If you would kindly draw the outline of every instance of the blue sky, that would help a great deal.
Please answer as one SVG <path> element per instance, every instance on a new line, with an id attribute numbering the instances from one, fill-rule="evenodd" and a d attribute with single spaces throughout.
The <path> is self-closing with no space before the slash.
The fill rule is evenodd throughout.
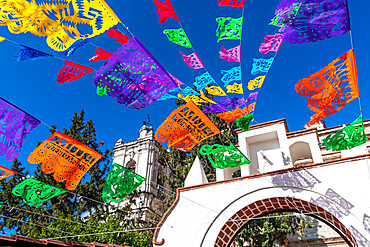
<path id="1" fill-rule="evenodd" d="M 61 84 L 56 83 L 56 77 L 64 62 L 55 58 L 47 58 L 35 61 L 17 62 L 14 57 L 18 55 L 18 46 L 5 40 L 0 45 L 1 96 L 48 125 L 56 124 L 60 131 L 69 126 L 69 120 L 75 112 L 85 109 L 87 119 L 91 118 L 95 124 L 99 140 L 105 141 L 105 148 L 112 149 L 116 141 L 121 138 L 126 142 L 138 138 L 140 126 L 150 112 L 153 127 L 157 128 L 175 107 L 173 100 L 157 102 L 146 108 L 138 110 L 129 109 L 117 104 L 113 98 L 97 95 L 93 81 L 94 73 L 72 82 Z M 255 111 L 255 118 L 259 123 L 286 117 L 290 131 L 302 129 L 304 124 L 309 120 L 310 114 L 306 103 L 307 99 L 298 95 L 293 88 L 297 81 L 314 73 L 351 48 L 350 34 L 308 44 L 295 44 L 283 43 L 261 89 Z M 144 44 L 169 72 L 190 86 L 195 77 L 203 73 L 203 70 L 193 70 L 184 64 L 179 51 L 189 55 L 193 51 L 170 43 L 162 33 L 165 28 L 179 28 L 178 23 L 171 18 L 163 24 L 159 23 L 152 0 L 139 1 L 135 0 L 107 0 L 107 2 L 133 34 Z M 239 18 L 242 13 L 242 9 L 227 7 L 217 7 L 217 0 L 172 0 L 176 12 L 195 50 L 212 76 L 220 83 L 221 69 L 230 69 L 238 64 L 219 60 L 218 53 L 222 45 L 228 48 L 238 45 L 240 41 L 228 40 L 217 42 L 216 32 L 217 24 L 215 20 L 219 16 Z M 270 58 L 275 53 L 261 54 L 258 49 L 265 35 L 277 33 L 278 28 L 267 25 L 273 17 L 275 8 L 280 1 L 272 0 L 246 0 L 242 41 L 242 76 L 245 90 L 248 81 L 255 77 L 250 74 L 252 58 Z M 360 93 L 364 119 L 370 118 L 368 110 L 370 102 L 367 98 L 369 76 L 367 72 L 369 51 L 368 41 L 370 37 L 367 25 L 367 11 L 370 7 L 370 3 L 366 1 L 349 1 L 352 33 L 358 69 Z M 13 35 L 5 27 L 0 27 L 0 35 L 12 40 L 54 55 L 63 56 L 54 52 L 47 46 L 44 38 L 26 34 Z M 27 157 L 34 149 L 37 141 L 42 141 L 49 136 L 48 127 L 40 125 L 25 139 L 19 159 L 28 169 L 33 170 L 34 166 L 27 163 Z M 354 100 L 338 112 L 326 119 L 327 126 L 335 126 L 355 120 L 359 114 L 358 100 Z M 79 49 L 69 60 L 98 70 L 104 62 L 91 62 L 87 60 L 95 54 L 95 46 L 87 44 Z M 120 46 L 112 39 L 103 34 L 98 37 L 91 39 L 90 42 L 112 53 Z M 0 157 L 1 166 L 11 167 L 11 163 Z M 119 29 L 129 36 L 121 24 Z"/>

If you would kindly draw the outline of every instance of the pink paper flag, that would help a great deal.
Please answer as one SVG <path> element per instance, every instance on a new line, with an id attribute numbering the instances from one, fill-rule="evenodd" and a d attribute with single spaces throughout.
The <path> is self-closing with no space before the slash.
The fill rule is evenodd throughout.
<path id="1" fill-rule="evenodd" d="M 228 50 L 226 50 L 223 46 L 219 52 L 220 56 L 219 57 L 227 61 L 234 62 L 240 62 L 240 46 L 241 45 L 237 46 Z"/>
<path id="2" fill-rule="evenodd" d="M 274 35 L 266 35 L 264 38 L 264 42 L 266 43 L 262 43 L 259 49 L 260 52 L 264 54 L 268 53 L 270 51 L 277 52 L 279 49 L 282 43 L 282 34 L 277 33 Z"/>
<path id="3" fill-rule="evenodd" d="M 182 85 L 185 83 L 182 82 L 174 76 L 171 74 L 169 74 L 173 80 L 174 80 L 177 85 Z"/>
<path id="4" fill-rule="evenodd" d="M 198 56 L 197 57 L 196 53 L 193 53 L 189 55 L 187 55 L 183 54 L 180 50 L 180 52 L 183 58 L 185 63 L 191 68 L 196 69 L 204 68 L 204 67 Z"/>

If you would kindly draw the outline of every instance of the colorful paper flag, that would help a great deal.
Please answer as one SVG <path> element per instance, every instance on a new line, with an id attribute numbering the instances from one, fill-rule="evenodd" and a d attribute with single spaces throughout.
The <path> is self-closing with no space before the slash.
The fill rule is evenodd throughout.
<path id="1" fill-rule="evenodd" d="M 143 177 L 115 163 L 114 163 L 109 173 L 104 185 L 103 189 L 102 198 L 105 203 L 111 202 L 118 203 L 122 201 L 126 197 L 140 186 L 146 179 Z"/>
<path id="2" fill-rule="evenodd" d="M 101 48 L 98 47 L 96 50 L 96 55 L 89 59 L 89 61 L 97 61 L 109 59 L 113 54 L 110 53 L 106 51 Z"/>
<path id="3" fill-rule="evenodd" d="M 174 76 L 171 74 L 169 74 L 174 81 L 177 85 L 182 85 L 185 83 L 182 82 Z"/>
<path id="4" fill-rule="evenodd" d="M 243 87 L 242 83 L 239 84 L 235 82 L 233 85 L 228 85 L 226 86 L 227 92 L 228 93 L 243 94 Z"/>
<path id="5" fill-rule="evenodd" d="M 57 82 L 61 84 L 65 83 L 66 82 L 70 82 L 74 80 L 78 79 L 85 75 L 94 71 L 93 69 L 75 63 L 70 61 L 65 60 L 65 64 L 64 65 L 60 70 L 57 77 Z"/>
<path id="6" fill-rule="evenodd" d="M 117 38 L 114 40 L 118 43 L 121 43 L 122 45 L 126 43 L 129 39 L 126 35 L 123 34 L 119 31 L 113 28 L 114 29 L 111 29 L 106 32 L 107 36 L 113 38 Z"/>
<path id="7" fill-rule="evenodd" d="M 347 0 L 306 0 L 300 8 L 295 18 L 281 28 L 280 32 L 284 32 L 283 40 L 293 44 L 314 42 L 345 34 L 350 30 L 350 24 L 348 6 Z"/>
<path id="8" fill-rule="evenodd" d="M 28 157 L 28 162 L 31 164 L 41 164 L 41 168 L 44 173 L 49 174 L 55 173 L 53 176 L 56 181 L 61 182 L 66 181 L 66 188 L 69 190 L 74 190 L 80 182 L 84 175 L 102 156 L 102 155 L 92 149 L 73 139 L 57 131 L 56 131 L 37 147 Z"/>
<path id="9" fill-rule="evenodd" d="M 180 51 L 181 54 L 184 60 L 184 61 L 189 67 L 193 69 L 197 69 L 204 68 L 204 66 L 199 58 L 196 53 L 193 53 L 189 55 L 186 55 L 184 54 Z"/>
<path id="10" fill-rule="evenodd" d="M 29 32 L 40 37 L 47 37 L 46 42 L 51 48 L 57 51 L 66 51 L 76 40 L 91 38 L 103 33 L 107 30 L 120 22 L 119 18 L 115 14 L 105 2 L 104 0 L 98 0 L 84 1 L 76 0 L 54 1 L 39 1 L 17 0 L 5 0 L 0 2 L 0 25 L 3 26 L 7 25 L 9 31 L 16 34 Z"/>
<path id="11" fill-rule="evenodd" d="M 163 23 L 168 20 L 168 18 L 172 17 L 177 21 L 179 22 L 178 18 L 174 10 L 170 0 L 164 0 L 164 2 L 162 2 L 158 0 L 153 0 L 157 8 L 156 12 L 159 16 L 159 22 L 162 23 Z"/>
<path id="12" fill-rule="evenodd" d="M 9 169 L 5 167 L 1 166 L 0 167 L 0 172 L 1 170 L 0 176 L 0 180 L 2 180 L 15 174 L 16 172 Z"/>
<path id="13" fill-rule="evenodd" d="M 180 29 L 165 29 L 163 32 L 167 37 L 169 41 L 178 45 L 188 48 L 192 48 L 190 41 L 185 32 L 182 28 L 178 28 Z"/>
<path id="14" fill-rule="evenodd" d="M 218 24 L 218 27 L 216 31 L 216 35 L 218 38 L 217 42 L 228 39 L 241 39 L 242 31 L 243 17 L 238 18 L 226 17 L 219 17 L 215 19 Z"/>
<path id="15" fill-rule="evenodd" d="M 230 123 L 236 119 L 241 118 L 246 115 L 254 111 L 255 105 L 256 104 L 255 102 L 241 109 L 239 107 L 232 111 L 228 111 L 220 113 L 219 112 L 216 116 L 220 117 L 220 118 L 225 120 L 225 121 Z"/>
<path id="16" fill-rule="evenodd" d="M 197 88 L 198 91 L 203 89 L 209 85 L 217 85 L 215 80 L 213 78 L 209 73 L 210 72 L 206 72 L 201 75 L 196 77 L 195 80 L 196 81 L 192 84 Z"/>
<path id="17" fill-rule="evenodd" d="M 222 77 L 221 80 L 224 84 L 225 88 L 230 82 L 235 81 L 241 81 L 242 77 L 241 76 L 241 67 L 239 66 L 235 67 L 231 68 L 233 69 L 227 70 L 221 70 Z"/>
<path id="18" fill-rule="evenodd" d="M 53 55 L 51 55 L 35 49 L 23 45 L 19 45 L 19 52 L 17 57 L 17 61 L 23 61 L 30 60 L 32 61 L 44 58 L 45 57 L 49 57 Z"/>
<path id="19" fill-rule="evenodd" d="M 145 107 L 151 104 L 173 89 L 177 88 L 178 86 L 167 72 L 149 51 L 141 44 L 139 40 L 133 37 L 113 54 L 109 59 L 106 64 L 101 67 L 95 74 L 94 83 L 96 86 L 103 87 L 107 86 L 107 94 L 112 97 L 115 97 L 118 103 L 122 104 L 129 108 L 140 109 Z"/>
<path id="20" fill-rule="evenodd" d="M 68 57 L 74 54 L 75 51 L 79 48 L 88 43 L 89 43 L 88 41 L 84 40 L 78 40 L 76 41 L 66 50 L 62 52 L 63 55 L 67 57 Z"/>
<path id="21" fill-rule="evenodd" d="M 252 75 L 256 75 L 259 73 L 267 73 L 272 65 L 273 61 L 274 61 L 274 57 L 272 57 L 268 59 L 258 58 L 259 59 L 253 58 L 253 61 L 251 73 Z"/>
<path id="22" fill-rule="evenodd" d="M 54 197 L 62 194 L 66 192 L 65 190 L 56 187 L 34 179 L 30 178 L 25 180 L 13 188 L 12 193 L 16 196 L 22 197 L 24 203 L 30 206 L 37 208 L 41 206 L 45 201 L 49 200 Z"/>
<path id="23" fill-rule="evenodd" d="M 266 43 L 262 43 L 259 49 L 259 52 L 266 54 L 271 51 L 273 52 L 277 52 L 279 49 L 282 43 L 282 34 L 277 33 L 274 35 L 266 35 L 264 38 L 264 42 Z"/>
<path id="24" fill-rule="evenodd" d="M 205 156 L 206 155 L 214 168 L 222 169 L 230 167 L 238 167 L 242 165 L 250 164 L 251 163 L 245 155 L 241 152 L 231 143 L 230 146 L 224 146 L 219 144 L 207 145 L 203 145 L 200 150 L 200 154 Z"/>
<path id="25" fill-rule="evenodd" d="M 208 94 L 219 96 L 225 96 L 227 95 L 224 91 L 220 86 L 208 86 L 204 88 L 207 90 Z"/>
<path id="26" fill-rule="evenodd" d="M 279 27 L 287 26 L 292 24 L 298 13 L 302 4 L 302 2 L 296 2 L 298 3 L 293 3 L 290 5 L 282 8 L 275 11 L 275 16 L 271 21 L 269 24 L 269 25 L 273 25 Z"/>
<path id="27" fill-rule="evenodd" d="M 167 93 L 165 94 L 158 99 L 157 101 L 163 101 L 171 99 L 178 99 L 180 98 L 174 95 L 168 94 Z"/>
<path id="28" fill-rule="evenodd" d="M 366 136 L 365 129 L 363 124 L 362 113 L 355 121 L 341 129 L 335 132 L 330 134 L 323 139 L 318 145 L 325 145 L 325 149 L 328 150 L 332 149 L 334 151 L 338 151 L 351 149 L 357 146 L 360 146 L 368 141 L 368 137 Z"/>
<path id="29" fill-rule="evenodd" d="M 259 91 L 255 92 L 250 93 L 246 100 L 247 105 L 248 104 L 253 101 L 256 101 L 259 93 Z"/>
<path id="30" fill-rule="evenodd" d="M 219 57 L 227 61 L 234 62 L 240 62 L 240 55 L 241 51 L 240 45 L 239 45 L 235 47 L 227 50 L 222 46 L 221 51 L 219 51 Z"/>
<path id="31" fill-rule="evenodd" d="M 253 120 L 253 117 L 254 113 L 252 113 L 254 112 L 250 113 L 242 117 L 243 118 L 236 119 L 236 123 L 237 127 L 245 131 L 248 131 L 250 129 L 250 125 Z"/>
<path id="32" fill-rule="evenodd" d="M 328 65 L 314 74 L 298 82 L 295 87 L 297 93 L 303 96 L 309 97 L 308 102 L 308 107 L 315 113 L 307 124 L 312 125 L 342 109 L 347 103 L 359 97 L 358 84 L 357 70 L 355 56 L 353 50 L 351 49 L 344 54 L 333 61 Z"/>
<path id="33" fill-rule="evenodd" d="M 251 90 L 257 89 L 262 87 L 264 81 L 266 76 L 259 76 L 255 78 L 254 79 L 249 81 L 248 84 L 248 89 Z"/>
<path id="34" fill-rule="evenodd" d="M 217 113 L 226 112 L 228 111 L 227 108 L 230 107 L 234 110 L 241 107 L 246 105 L 245 100 L 244 98 L 232 97 L 225 97 L 221 99 L 217 102 L 218 103 L 209 106 L 205 106 L 205 110 L 202 111 L 205 113 Z"/>
<path id="35" fill-rule="evenodd" d="M 12 162 L 19 155 L 22 145 L 23 141 L 32 130 L 38 126 L 41 122 L 35 118 L 16 107 L 0 97 L 0 156 L 6 156 L 7 161 Z"/>
<path id="36" fill-rule="evenodd" d="M 204 92 L 201 89 L 200 92 L 201 96 L 195 95 L 189 95 L 183 96 L 180 94 L 177 96 L 186 102 L 192 101 L 197 105 L 208 104 L 206 103 L 212 104 L 216 104 L 215 102 L 205 96 Z"/>
<path id="37" fill-rule="evenodd" d="M 244 0 L 217 0 L 218 2 L 218 6 L 228 6 L 240 8 L 244 7 Z"/>
<path id="38" fill-rule="evenodd" d="M 206 139 L 210 137 L 220 133 L 220 131 L 204 113 L 190 100 L 188 103 L 175 109 L 159 127 L 155 134 L 155 138 L 158 142 L 165 143 L 168 139 L 168 146 L 173 147 L 177 149 L 185 151 L 189 151 L 196 145 Z"/>

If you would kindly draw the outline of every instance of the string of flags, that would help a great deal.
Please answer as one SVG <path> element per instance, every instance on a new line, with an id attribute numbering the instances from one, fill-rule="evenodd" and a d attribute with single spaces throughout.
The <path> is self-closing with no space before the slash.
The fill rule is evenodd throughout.
<path id="1" fill-rule="evenodd" d="M 245 131 L 249 130 L 259 92 L 274 61 L 276 54 L 284 41 L 294 44 L 314 42 L 345 34 L 350 30 L 348 5 L 346 0 L 295 0 L 283 1 L 278 5 L 270 24 L 279 28 L 278 34 L 266 35 L 258 51 L 267 56 L 268 52 L 276 52 L 274 57 L 253 58 L 251 75 L 256 77 L 247 82 L 248 96 L 245 100 L 240 65 L 221 71 L 223 86 L 226 90 L 219 86 L 208 71 L 196 77 L 194 83 L 196 91 L 168 73 L 136 37 L 129 38 L 112 27 L 121 21 L 103 0 L 95 0 L 83 5 L 79 4 L 77 0 L 68 0 L 58 4 L 52 2 L 42 5 L 36 2 L 8 0 L 0 2 L 0 25 L 5 26 L 13 33 L 29 33 L 46 38 L 47 45 L 67 57 L 71 55 L 80 47 L 88 43 L 86 39 L 105 33 L 123 46 L 112 54 L 99 47 L 89 61 L 108 60 L 95 74 L 94 81 L 98 95 L 107 95 L 129 108 L 140 109 L 157 101 L 182 98 L 187 103 L 175 109 L 159 127 L 155 134 L 155 139 L 160 143 L 168 142 L 168 146 L 184 151 L 189 151 L 203 141 L 221 132 L 204 113 L 212 113 L 228 122 L 236 121 L 237 126 Z M 299 81 L 295 87 L 297 93 L 308 98 L 307 105 L 314 113 L 307 124 L 314 124 L 338 111 L 351 101 L 359 97 L 356 61 L 353 48 L 314 74 Z M 54 132 L 27 157 L 30 164 L 41 164 L 42 171 L 47 174 L 53 174 L 55 181 L 64 182 L 67 190 L 74 190 L 88 170 L 102 158 L 101 154 L 73 139 L 59 132 Z M 23 141 L 41 122 L 0 97 L 0 154 L 10 161 L 18 157 Z M 104 202 L 119 202 L 143 183 L 145 178 L 117 164 L 113 164 L 105 184 L 102 197 Z M 350 149 L 367 142 L 361 113 L 355 121 L 323 139 L 319 144 L 335 151 Z M 12 194 L 22 197 L 25 204 L 38 208 L 45 202 L 67 191 L 30 178 L 13 187 Z M 231 143 L 230 146 L 216 145 L 203 145 L 200 150 L 201 154 L 207 156 L 213 166 L 220 169 L 250 164 L 248 158 Z M 219 17 L 215 20 L 218 24 L 216 32 L 217 42 L 225 40 L 240 40 L 242 36 L 243 16 L 239 18 Z M 64 65 L 58 73 L 57 80 L 60 84 L 78 79 L 95 70 L 64 59 Z M 153 0 L 157 8 L 160 24 L 171 18 L 180 23 L 170 0 Z M 177 29 L 165 29 L 163 32 L 171 42 L 186 48 L 193 48 L 183 28 Z M 20 44 L 17 61 L 35 60 L 54 56 Z M 228 62 L 241 63 L 241 44 L 227 49 L 222 46 L 218 57 Z M 179 51 L 185 63 L 190 69 L 206 69 L 196 52 L 186 54 Z M 217 0 L 219 6 L 229 6 L 237 8 L 244 8 L 244 0 Z M 1 173 L 0 180 L 12 176 L 15 172 L 5 167 L 0 166 Z M 90 33 L 83 34 L 76 23 L 82 23 L 91 27 Z M 207 97 L 205 93 L 222 97 L 217 102 Z M 66 16 L 54 15 L 63 9 L 66 10 Z M 230 97 L 226 94 L 236 94 L 238 97 Z M 59 24 L 66 21 L 67 16 L 69 21 L 64 25 Z M 0 36 L 0 42 L 7 40 Z M 203 112 L 198 106 L 204 106 Z"/>
<path id="2" fill-rule="evenodd" d="M 42 37 L 46 37 L 46 41 L 49 47 L 57 51 L 65 51 L 77 41 L 91 38 L 103 33 L 115 25 L 121 22 L 119 19 L 104 0 L 97 0 L 85 2 L 81 5 L 78 0 L 68 0 L 60 2 L 50 1 L 47 3 L 38 3 L 37 1 L 17 0 L 8 0 L 0 2 L 0 26 L 6 26 L 11 33 L 17 34 L 30 32 L 31 34 Z"/>

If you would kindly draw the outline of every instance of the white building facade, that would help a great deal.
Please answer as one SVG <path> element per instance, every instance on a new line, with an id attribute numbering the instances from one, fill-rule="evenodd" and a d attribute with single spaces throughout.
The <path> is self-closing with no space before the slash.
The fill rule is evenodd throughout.
<path id="1" fill-rule="evenodd" d="M 311 126 L 301 131 L 289 132 L 285 119 L 281 119 L 265 123 L 253 125 L 249 131 L 237 130 L 240 150 L 250 159 L 252 164 L 234 168 L 216 169 L 217 182 L 206 183 L 203 174 L 195 174 L 204 172 L 197 163 L 193 171 L 189 172 L 187 187 L 177 189 L 177 197 L 174 203 L 162 218 L 155 232 L 153 240 L 154 246 L 178 246 L 226 247 L 230 246 L 237 234 L 252 218 L 261 216 L 278 211 L 285 211 L 303 213 L 307 213 L 331 227 L 337 234 L 332 238 L 341 237 L 348 246 L 370 246 L 370 198 L 366 193 L 370 186 L 370 155 L 368 155 L 369 142 L 350 150 L 334 152 L 325 150 L 324 146 L 319 146 L 317 142 L 343 126 L 328 128 L 322 122 L 316 126 Z M 370 121 L 366 120 L 364 124 L 368 136 L 370 131 Z M 232 178 L 232 174 L 240 169 L 242 177 Z"/>

